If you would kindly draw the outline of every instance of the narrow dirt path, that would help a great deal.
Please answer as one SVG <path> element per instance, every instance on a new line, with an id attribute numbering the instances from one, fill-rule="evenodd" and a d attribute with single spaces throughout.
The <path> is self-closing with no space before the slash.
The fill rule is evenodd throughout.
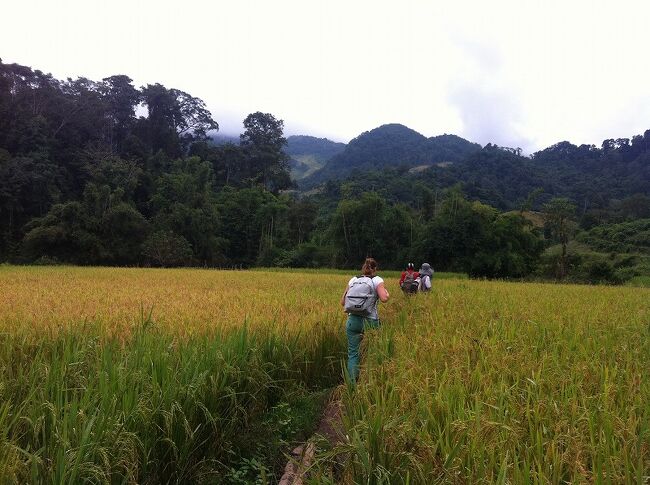
<path id="1" fill-rule="evenodd" d="M 335 390 L 333 398 L 328 403 L 324 410 L 314 435 L 308 440 L 294 449 L 291 453 L 289 460 L 286 465 L 284 473 L 279 482 L 279 485 L 303 485 L 305 476 L 309 469 L 313 463 L 316 450 L 313 437 L 320 436 L 324 438 L 329 442 L 330 446 L 334 447 L 343 440 L 342 419 L 342 404 Z"/>

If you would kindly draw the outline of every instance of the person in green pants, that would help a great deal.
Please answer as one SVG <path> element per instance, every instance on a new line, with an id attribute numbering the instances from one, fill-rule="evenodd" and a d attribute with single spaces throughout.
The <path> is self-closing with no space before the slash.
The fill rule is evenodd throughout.
<path id="1" fill-rule="evenodd" d="M 380 277 L 376 275 L 378 267 L 377 262 L 372 258 L 367 258 L 362 267 L 362 273 L 359 277 L 354 277 L 349 281 L 341 298 L 341 305 L 345 307 L 346 296 L 349 290 L 357 283 L 370 280 L 372 290 L 370 294 L 369 308 L 366 315 L 361 316 L 353 313 L 348 313 L 348 318 L 346 324 L 346 331 L 348 343 L 348 360 L 347 367 L 350 378 L 354 383 L 358 379 L 360 364 L 360 348 L 365 328 L 378 328 L 380 323 L 378 313 L 378 302 L 387 302 L 390 296 L 384 285 L 384 280 Z"/>

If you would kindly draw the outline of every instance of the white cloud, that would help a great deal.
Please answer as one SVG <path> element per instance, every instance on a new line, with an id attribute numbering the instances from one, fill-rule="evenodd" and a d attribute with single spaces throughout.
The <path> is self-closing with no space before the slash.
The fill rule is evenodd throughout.
<path id="1" fill-rule="evenodd" d="M 333 0 L 326 2 L 299 0 L 217 2 L 127 1 L 36 0 L 29 2 L 13 2 L 3 7 L 4 27 L 0 31 L 3 61 L 22 63 L 63 77 L 83 75 L 95 79 L 118 73 L 130 75 L 138 85 L 157 82 L 186 91 L 205 100 L 225 132 L 237 132 L 245 115 L 256 110 L 271 112 L 283 119 L 288 133 L 309 133 L 345 141 L 382 123 L 401 122 L 429 136 L 447 131 L 484 143 L 491 142 L 534 150 L 565 139 L 578 143 L 600 143 L 604 137 L 630 136 L 650 128 L 650 69 L 645 51 L 650 39 L 650 29 L 646 27 L 650 5 L 640 0 L 625 0 L 614 3 L 594 1 L 521 0 L 440 2 L 421 0 L 398 2 Z"/>

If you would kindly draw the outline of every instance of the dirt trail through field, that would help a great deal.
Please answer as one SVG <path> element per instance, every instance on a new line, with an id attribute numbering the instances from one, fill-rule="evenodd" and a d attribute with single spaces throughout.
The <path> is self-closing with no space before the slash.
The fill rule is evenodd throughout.
<path id="1" fill-rule="evenodd" d="M 313 436 L 308 440 L 294 449 L 285 467 L 284 473 L 278 485 L 303 485 L 305 477 L 314 460 L 316 450 L 315 437 L 324 437 L 332 448 L 343 440 L 342 421 L 342 402 L 336 397 L 329 401 L 323 412 L 318 426 Z"/>

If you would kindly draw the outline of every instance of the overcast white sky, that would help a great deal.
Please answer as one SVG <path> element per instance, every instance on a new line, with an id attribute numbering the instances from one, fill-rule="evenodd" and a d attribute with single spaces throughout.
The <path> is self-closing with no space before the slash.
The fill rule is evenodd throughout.
<path id="1" fill-rule="evenodd" d="M 60 78 L 83 76 L 97 80 L 113 74 L 129 74 L 137 86 L 158 82 L 204 99 L 224 133 L 240 133 L 241 121 L 250 111 L 270 112 L 285 121 L 285 134 L 309 134 L 346 142 L 362 132 L 386 123 L 402 123 L 428 136 L 451 132 L 482 144 L 490 142 L 534 151 L 562 140 L 600 145 L 604 138 L 630 137 L 650 129 L 650 2 L 646 0 L 589 1 L 583 0 L 446 1 L 272 0 L 247 1 L 28 0 L 7 2 L 1 7 L 0 56 L 5 63 L 16 62 L 46 71 Z"/>

